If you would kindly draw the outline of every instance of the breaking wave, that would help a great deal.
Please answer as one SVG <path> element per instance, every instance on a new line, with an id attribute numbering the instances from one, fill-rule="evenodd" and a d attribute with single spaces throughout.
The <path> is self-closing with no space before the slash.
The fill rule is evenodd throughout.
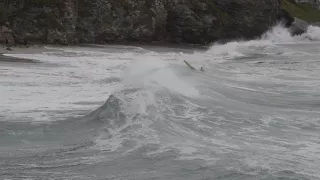
<path id="1" fill-rule="evenodd" d="M 90 143 L 70 151 L 87 155 L 98 154 L 99 163 L 94 165 L 94 169 L 101 167 L 102 173 L 116 174 L 106 168 L 118 163 L 116 175 L 124 180 L 123 172 L 150 177 L 140 172 L 149 168 L 150 164 L 157 165 L 157 173 L 173 171 L 171 175 L 183 172 L 202 175 L 207 172 L 209 178 L 219 174 L 217 178 L 226 179 L 236 177 L 242 179 L 257 178 L 261 179 L 288 178 L 296 178 L 315 179 L 319 174 L 319 164 L 315 163 L 318 158 L 316 150 L 318 137 L 313 135 L 320 131 L 319 116 L 319 94 L 320 90 L 318 72 L 318 52 L 313 45 L 319 38 L 319 28 L 311 26 L 305 34 L 292 37 L 286 29 L 279 24 L 256 40 L 231 42 L 224 44 L 214 44 L 205 51 L 191 50 L 187 53 L 177 50 L 172 52 L 147 50 L 141 48 L 125 47 L 121 48 L 111 47 L 111 50 L 78 48 L 56 49 L 51 47 L 52 52 L 47 52 L 40 54 L 6 55 L 34 59 L 47 64 L 58 64 L 56 69 L 46 68 L 43 73 L 51 72 L 51 77 L 59 85 L 54 91 L 59 92 L 63 80 L 63 88 L 70 89 L 65 95 L 72 101 L 77 98 L 82 98 L 81 101 L 100 101 L 103 105 L 98 108 L 90 106 L 94 111 L 81 118 L 79 122 L 81 128 L 69 129 L 68 134 L 81 134 L 87 126 L 95 128 L 88 139 Z M 75 96 L 73 86 L 77 83 L 88 88 L 79 90 Z M 301 48 L 294 45 L 301 42 L 309 52 L 301 52 Z M 197 69 L 192 71 L 184 64 L 184 59 Z M 72 106 L 63 101 L 64 106 L 54 106 L 64 109 Z M 63 159 L 70 154 L 62 154 L 59 158 Z M 61 73 L 67 77 L 61 81 Z M 71 76 L 76 82 L 68 82 Z M 200 67 L 204 67 L 204 72 L 199 71 Z M 51 91 L 54 86 L 47 84 Z M 87 138 L 87 133 L 81 135 Z M 109 98 L 104 102 L 103 97 Z M 90 166 L 86 164 L 82 169 Z M 113 84 L 114 88 L 108 89 Z M 34 74 L 30 71 L 29 76 Z"/>
<path id="2" fill-rule="evenodd" d="M 238 97 L 232 97 L 231 94 L 242 90 L 260 93 L 271 92 L 271 91 L 254 88 L 231 85 L 231 81 L 221 76 L 227 71 L 215 69 L 214 73 L 215 77 L 211 75 L 195 73 L 191 76 L 187 74 L 191 73 L 180 65 L 159 58 L 159 55 L 163 57 L 167 55 L 153 52 L 144 52 L 143 56 L 135 54 L 135 60 L 127 66 L 121 76 L 123 86 L 111 95 L 105 104 L 91 114 L 89 119 L 93 119 L 102 121 L 106 124 L 106 128 L 98 138 L 99 146 L 109 146 L 113 144 L 117 146 L 111 149 L 115 150 L 121 146 L 126 141 L 136 139 L 136 143 L 155 143 L 165 139 L 171 143 L 177 143 L 182 140 L 181 138 L 175 139 L 172 137 L 161 137 L 157 131 L 161 129 L 169 134 L 179 134 L 194 140 L 194 143 L 199 144 L 200 139 L 195 138 L 199 135 L 198 128 L 211 129 L 205 124 L 209 122 L 201 122 L 201 118 L 206 117 L 206 115 L 215 113 L 217 109 L 197 102 L 205 102 L 205 98 L 209 97 L 217 101 L 219 106 L 224 106 L 229 101 L 240 101 L 240 106 L 242 100 Z M 181 59 L 187 59 L 199 69 L 200 66 L 205 64 L 208 71 L 212 70 L 212 65 L 227 60 L 235 60 L 239 59 L 252 60 L 258 60 L 265 57 L 280 57 L 286 50 L 276 44 L 283 43 L 317 40 L 320 28 L 311 25 L 306 33 L 299 36 L 291 36 L 287 29 L 278 24 L 265 34 L 258 40 L 238 42 L 231 42 L 224 44 L 215 44 L 209 48 L 206 52 L 196 52 L 192 54 L 174 54 L 181 64 Z M 182 118 L 188 121 L 192 124 L 185 124 L 181 122 Z M 206 58 L 196 59 L 200 54 Z M 216 88 L 206 87 L 206 84 L 210 84 Z M 234 68 L 229 72 L 238 73 Z M 230 87 L 235 87 L 239 88 L 238 90 L 230 89 Z M 224 104 L 218 101 L 224 99 Z M 155 123 L 157 128 L 151 128 Z M 247 111 L 253 110 L 248 107 Z M 231 115 L 234 113 L 224 112 Z M 276 94 L 280 92 L 272 92 Z"/>
<path id="3" fill-rule="evenodd" d="M 218 59 L 234 59 L 253 58 L 257 58 L 268 55 L 278 55 L 283 54 L 285 50 L 277 45 L 281 44 L 311 43 L 313 42 L 320 41 L 320 27 L 313 26 L 309 26 L 307 32 L 300 35 L 292 36 L 288 29 L 284 27 L 280 24 L 278 24 L 262 35 L 260 39 L 248 41 L 239 41 L 231 42 L 224 44 L 215 44 L 210 47 L 206 54 L 210 54 L 214 56 L 213 58 Z"/>
<path id="4" fill-rule="evenodd" d="M 284 26 L 280 24 L 274 27 L 263 35 L 261 39 L 264 40 L 270 41 L 274 43 L 297 43 L 315 41 L 319 41 L 320 39 L 320 27 L 310 25 L 305 33 L 304 33 L 300 35 L 292 36 L 288 29 L 283 27 Z"/>

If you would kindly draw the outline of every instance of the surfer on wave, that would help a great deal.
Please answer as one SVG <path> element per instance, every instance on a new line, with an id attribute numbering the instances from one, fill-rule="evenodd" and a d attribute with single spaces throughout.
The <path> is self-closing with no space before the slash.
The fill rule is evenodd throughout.
<path id="1" fill-rule="evenodd" d="M 184 59 L 184 63 L 192 70 L 196 70 L 196 68 L 195 68 L 191 65 L 185 60 Z M 205 72 L 204 71 L 203 65 L 200 69 L 201 72 Z"/>

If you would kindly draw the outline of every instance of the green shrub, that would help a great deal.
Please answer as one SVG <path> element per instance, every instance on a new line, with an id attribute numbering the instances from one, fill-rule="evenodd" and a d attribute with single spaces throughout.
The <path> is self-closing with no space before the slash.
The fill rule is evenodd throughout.
<path id="1" fill-rule="evenodd" d="M 319 10 L 315 8 L 310 4 L 306 3 L 293 3 L 289 0 L 282 0 L 282 9 L 286 10 L 288 12 L 293 16 L 306 21 L 309 22 L 320 22 L 320 10 Z"/>

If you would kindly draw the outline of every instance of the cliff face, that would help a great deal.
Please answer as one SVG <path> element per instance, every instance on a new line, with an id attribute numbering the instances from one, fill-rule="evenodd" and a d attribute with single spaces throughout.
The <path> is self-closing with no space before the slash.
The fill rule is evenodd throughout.
<path id="1" fill-rule="evenodd" d="M 158 41 L 180 43 L 204 44 L 223 39 L 246 38 L 252 38 L 260 35 L 276 22 L 280 9 L 280 0 L 171 0 L 87 0 L 36 0 L 32 1 L 15 1 L 9 5 L 13 11 L 8 16 L 9 25 L 16 43 L 33 42 L 40 43 L 61 44 L 84 43 L 104 43 L 130 41 L 147 42 Z"/>

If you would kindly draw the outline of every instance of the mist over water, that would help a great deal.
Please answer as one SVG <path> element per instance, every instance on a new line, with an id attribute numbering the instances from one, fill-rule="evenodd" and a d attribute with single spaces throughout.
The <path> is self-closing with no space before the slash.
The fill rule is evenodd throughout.
<path id="1" fill-rule="evenodd" d="M 177 179 L 264 180 L 283 179 L 320 180 L 320 53 L 320 28 L 311 26 L 305 34 L 293 37 L 279 24 L 256 40 L 213 45 L 206 50 L 185 48 L 116 46 L 47 47 L 44 53 L 12 54 L 5 54 L 6 58 L 22 58 L 32 60 L 31 62 L 16 63 L 0 62 L 0 165 L 0 176 L 4 179 L 86 179 L 94 180 L 109 179 Z M 187 61 L 198 70 L 190 70 L 183 60 Z M 206 71 L 200 72 L 201 66 Z"/>

